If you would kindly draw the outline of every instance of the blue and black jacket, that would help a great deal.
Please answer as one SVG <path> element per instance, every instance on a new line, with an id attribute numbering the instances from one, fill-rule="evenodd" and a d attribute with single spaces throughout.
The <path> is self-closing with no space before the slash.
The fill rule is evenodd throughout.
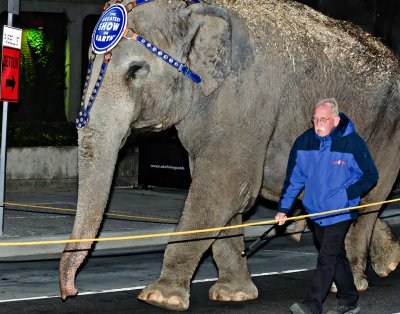
<path id="1" fill-rule="evenodd" d="M 370 190 L 376 183 L 378 179 L 378 172 L 365 142 L 356 132 L 353 122 L 344 114 L 340 113 L 340 121 L 337 127 L 333 129 L 329 136 L 323 137 L 318 136 L 312 128 L 303 133 L 295 142 L 289 156 L 286 177 L 278 206 L 278 212 L 288 213 L 300 192 L 304 189 L 303 204 L 309 214 L 359 205 L 361 196 Z M 357 219 L 358 211 L 351 210 L 338 213 L 311 217 L 310 218 L 322 226 L 330 225 L 343 221 Z"/>

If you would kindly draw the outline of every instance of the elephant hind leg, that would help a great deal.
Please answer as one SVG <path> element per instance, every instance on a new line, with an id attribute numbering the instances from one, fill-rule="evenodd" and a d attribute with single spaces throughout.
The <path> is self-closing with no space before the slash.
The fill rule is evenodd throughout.
<path id="1" fill-rule="evenodd" d="M 285 233 L 286 236 L 290 239 L 295 242 L 300 242 L 300 241 L 302 234 L 306 228 L 307 226 L 307 222 L 304 218 L 303 220 L 299 220 L 294 223 L 294 227 L 291 229 L 287 229 Z"/>
<path id="2" fill-rule="evenodd" d="M 400 262 L 400 244 L 391 231 L 389 226 L 384 222 L 378 218 L 375 223 L 371 240 L 370 253 L 371 260 L 372 266 L 375 272 L 381 277 L 386 277 L 388 274 L 396 269 Z"/>
<path id="3" fill-rule="evenodd" d="M 242 301 L 254 299 L 258 298 L 258 291 L 251 278 L 247 266 L 247 258 L 240 256 L 244 248 L 243 233 L 243 229 L 232 229 L 221 232 L 221 233 L 216 241 L 212 244 L 213 257 L 217 265 L 219 273 L 219 280 L 209 289 L 209 297 L 211 300 L 226 301 Z M 236 215 L 229 224 L 231 225 L 240 224 L 242 220 L 240 215 Z"/>
<path id="4" fill-rule="evenodd" d="M 383 277 L 387 276 L 390 272 L 395 270 L 400 262 L 400 245 L 387 224 L 378 218 L 375 222 L 372 233 L 369 245 L 369 252 L 373 269 L 379 276 Z M 365 273 L 367 254 L 353 255 L 348 249 L 348 257 L 352 265 L 352 269 L 356 286 L 359 291 L 365 291 L 368 287 L 368 282 Z M 333 285 L 331 289 L 332 292 L 336 292 L 337 288 Z"/>

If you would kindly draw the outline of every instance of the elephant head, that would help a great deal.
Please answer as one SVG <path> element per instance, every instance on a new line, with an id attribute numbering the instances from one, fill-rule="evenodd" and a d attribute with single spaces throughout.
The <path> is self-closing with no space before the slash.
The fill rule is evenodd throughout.
<path id="1" fill-rule="evenodd" d="M 91 102 L 90 97 L 84 97 L 82 103 L 83 112 L 90 106 L 89 118 L 87 125 L 79 129 L 78 151 L 79 181 L 77 212 L 71 238 L 94 238 L 97 234 L 108 197 L 119 149 L 122 147 L 132 128 L 145 128 L 157 131 L 169 128 L 183 119 L 191 106 L 196 106 L 198 100 L 211 94 L 217 89 L 229 73 L 231 66 L 231 28 L 229 18 L 223 9 L 211 9 L 206 5 L 180 1 L 157 0 L 133 8 L 132 2 L 117 4 L 127 10 L 127 26 L 123 37 L 104 58 L 107 68 L 104 73 L 100 73 L 103 65 L 103 56 L 94 54 L 91 47 L 89 55 L 92 61 L 91 73 L 88 77 L 87 89 L 96 100 Z M 77 294 L 74 283 L 76 271 L 85 258 L 92 243 L 67 244 L 61 260 L 60 269 L 60 282 L 62 298 Z M 137 34 L 166 54 L 201 76 L 201 83 L 197 84 L 183 73 L 179 71 L 166 60 L 156 55 L 136 40 Z"/>
<path id="2" fill-rule="evenodd" d="M 217 89 L 230 71 L 231 63 L 231 30 L 228 16 L 224 10 L 208 10 L 208 6 L 197 4 L 190 4 L 180 1 L 159 1 L 139 6 L 131 10 L 128 15 L 126 35 L 111 52 L 112 56 L 102 85 L 107 87 L 99 90 L 96 102 L 100 104 L 93 108 L 92 118 L 99 109 L 95 108 L 108 104 L 115 103 L 117 97 L 120 110 L 116 110 L 114 119 L 121 111 L 123 120 L 129 119 L 130 125 L 135 128 L 147 127 L 158 130 L 165 129 L 173 125 L 183 118 L 194 98 L 199 94 L 207 96 Z M 180 72 L 168 61 L 171 57 L 197 72 L 202 79 L 198 87 L 185 74 Z M 136 39 L 138 35 L 157 52 L 166 52 L 159 58 L 144 47 Z M 101 56 L 95 60 L 93 71 L 98 73 L 101 63 Z M 89 92 L 95 83 L 94 79 L 89 85 Z M 110 115 L 111 120 L 113 115 L 110 110 Z"/>

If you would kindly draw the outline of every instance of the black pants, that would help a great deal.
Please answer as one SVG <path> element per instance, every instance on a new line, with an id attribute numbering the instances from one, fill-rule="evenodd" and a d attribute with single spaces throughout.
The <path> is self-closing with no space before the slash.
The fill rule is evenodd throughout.
<path id="1" fill-rule="evenodd" d="M 358 304 L 359 295 L 354 283 L 353 275 L 346 254 L 344 240 L 352 221 L 345 221 L 332 225 L 324 226 L 314 223 L 315 230 L 314 232 L 320 247 L 319 252 L 316 271 L 313 275 L 311 287 L 308 296 L 304 301 L 314 313 L 320 313 L 322 310 L 322 305 L 330 289 L 333 280 L 337 287 L 337 291 L 338 304 L 343 305 L 352 306 Z"/>

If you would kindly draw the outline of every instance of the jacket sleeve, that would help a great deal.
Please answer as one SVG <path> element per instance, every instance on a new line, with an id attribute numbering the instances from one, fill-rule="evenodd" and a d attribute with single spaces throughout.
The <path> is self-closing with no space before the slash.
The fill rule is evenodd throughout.
<path id="1" fill-rule="evenodd" d="M 304 187 L 305 183 L 304 176 L 297 162 L 297 141 L 293 146 L 290 153 L 287 167 L 286 176 L 280 198 L 278 206 L 278 212 L 282 212 L 287 214 L 291 209 L 294 202 Z"/>
<path id="2" fill-rule="evenodd" d="M 378 172 L 375 165 L 367 146 L 365 142 L 362 138 L 358 136 L 356 148 L 353 154 L 356 161 L 359 167 L 363 173 L 359 180 L 353 184 L 348 187 L 346 191 L 348 199 L 351 200 L 360 197 L 366 193 L 377 183 L 378 179 Z"/>

